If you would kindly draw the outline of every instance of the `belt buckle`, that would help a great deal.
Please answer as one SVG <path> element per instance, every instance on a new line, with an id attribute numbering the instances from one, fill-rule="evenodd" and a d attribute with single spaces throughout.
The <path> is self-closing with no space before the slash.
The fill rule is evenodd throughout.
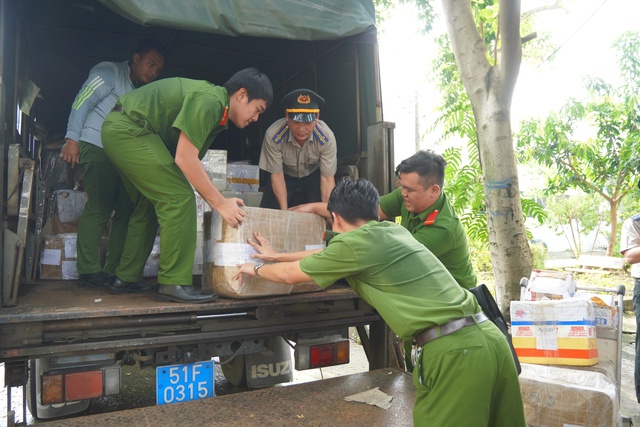
<path id="1" fill-rule="evenodd" d="M 412 347 L 411 354 L 411 362 L 415 369 L 417 363 L 418 357 L 421 350 L 421 348 L 414 344 Z"/>

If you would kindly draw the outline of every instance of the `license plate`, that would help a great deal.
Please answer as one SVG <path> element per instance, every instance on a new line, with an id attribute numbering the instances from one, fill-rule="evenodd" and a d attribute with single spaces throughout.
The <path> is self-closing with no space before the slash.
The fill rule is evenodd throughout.
<path id="1" fill-rule="evenodd" d="M 190 401 L 214 396 L 214 365 L 213 361 L 207 361 L 190 364 L 172 365 L 160 367 L 156 368 L 156 397 L 157 405 Z"/>

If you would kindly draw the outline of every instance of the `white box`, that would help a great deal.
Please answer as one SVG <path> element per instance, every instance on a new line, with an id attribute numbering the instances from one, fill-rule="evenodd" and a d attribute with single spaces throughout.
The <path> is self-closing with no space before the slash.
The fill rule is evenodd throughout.
<path id="1" fill-rule="evenodd" d="M 227 166 L 227 190 L 234 192 L 257 192 L 259 189 L 259 168 L 257 165 L 253 165 L 240 163 L 229 163 Z"/>
<path id="2" fill-rule="evenodd" d="M 227 150 L 214 150 L 210 149 L 201 161 L 209 177 L 216 188 L 220 191 L 225 190 L 227 185 Z"/>
<path id="3" fill-rule="evenodd" d="M 531 274 L 522 301 L 537 301 L 545 299 L 556 300 L 573 297 L 576 291 L 576 286 L 572 274 L 561 272 L 552 271 L 534 270 Z"/>

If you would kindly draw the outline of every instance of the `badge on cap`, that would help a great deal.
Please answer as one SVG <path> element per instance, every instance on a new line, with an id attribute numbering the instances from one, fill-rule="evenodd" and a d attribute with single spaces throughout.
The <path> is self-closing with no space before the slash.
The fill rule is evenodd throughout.
<path id="1" fill-rule="evenodd" d="M 312 122 L 316 120 L 321 106 L 325 102 L 323 98 L 314 92 L 308 89 L 297 89 L 284 96 L 281 101 L 285 107 L 285 111 L 289 114 L 290 119 L 297 122 Z"/>

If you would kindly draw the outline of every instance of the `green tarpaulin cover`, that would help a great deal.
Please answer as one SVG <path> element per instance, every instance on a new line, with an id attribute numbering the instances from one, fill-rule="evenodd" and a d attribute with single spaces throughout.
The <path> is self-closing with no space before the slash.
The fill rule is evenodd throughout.
<path id="1" fill-rule="evenodd" d="M 158 26 L 232 36 L 249 36 L 301 40 L 330 40 L 359 34 L 375 27 L 375 9 L 371 0 L 184 0 L 99 0 L 105 6 L 124 17 L 143 25 Z"/>

